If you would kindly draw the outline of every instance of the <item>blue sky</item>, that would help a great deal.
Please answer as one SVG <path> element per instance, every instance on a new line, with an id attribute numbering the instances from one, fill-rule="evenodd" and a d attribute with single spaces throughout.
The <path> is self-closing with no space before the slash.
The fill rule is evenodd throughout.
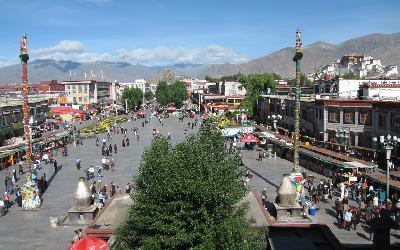
<path id="1" fill-rule="evenodd" d="M 296 27 L 301 27 L 305 45 L 320 41 L 337 44 L 348 39 L 373 33 L 389 33 L 400 32 L 400 1 L 372 0 L 303 1 L 233 0 L 228 1 L 206 0 L 197 1 L 183 0 L 147 0 L 143 1 L 129 0 L 32 0 L 28 1 L 12 0 L 0 0 L 0 67 L 17 62 L 20 36 L 24 33 L 28 34 L 31 59 L 47 59 L 85 61 L 107 60 L 154 65 L 177 63 L 238 63 L 265 55 L 278 49 L 293 45 Z"/>

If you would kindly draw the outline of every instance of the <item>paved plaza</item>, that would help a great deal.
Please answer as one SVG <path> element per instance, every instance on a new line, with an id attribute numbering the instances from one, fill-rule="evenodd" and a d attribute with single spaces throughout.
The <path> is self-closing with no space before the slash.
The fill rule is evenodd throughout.
<path id="1" fill-rule="evenodd" d="M 74 235 L 73 231 L 79 227 L 51 227 L 49 218 L 66 215 L 67 211 L 72 207 L 74 202 L 73 198 L 79 177 L 84 176 L 83 169 L 92 165 L 100 165 L 101 161 L 101 147 L 95 146 L 95 138 L 90 139 L 84 139 L 83 146 L 77 146 L 69 145 L 68 150 L 69 157 L 64 157 L 60 156 L 56 157 L 60 170 L 54 175 L 53 165 L 44 166 L 44 170 L 49 180 L 49 186 L 47 190 L 43 195 L 43 205 L 39 211 L 22 211 L 15 203 L 5 217 L 0 217 L 0 249 L 10 249 L 14 250 L 25 249 L 50 249 L 54 250 L 61 249 L 66 250 Z M 153 129 L 159 127 L 161 130 L 161 134 L 166 135 L 170 131 L 172 143 L 177 143 L 190 133 L 197 131 L 198 126 L 192 130 L 188 128 L 188 134 L 184 135 L 184 130 L 187 126 L 188 118 L 179 123 L 177 118 L 171 116 L 171 118 L 166 119 L 163 126 L 159 123 L 158 119 L 152 119 L 150 124 L 146 124 L 144 128 L 140 125 L 143 120 L 129 121 L 120 125 L 128 129 L 128 134 L 130 141 L 130 146 L 123 148 L 121 144 L 122 140 L 122 134 L 116 134 L 113 138 L 112 144 L 116 143 L 118 147 L 118 153 L 112 156 L 116 164 L 114 170 L 104 171 L 103 169 L 104 178 L 102 182 L 110 186 L 110 182 L 115 182 L 124 192 L 126 183 L 131 182 L 132 178 L 137 172 L 142 154 L 145 148 L 149 146 L 153 136 L 152 135 Z M 130 128 L 135 127 L 139 128 L 140 142 L 136 141 L 130 133 Z M 78 156 L 82 161 L 82 167 L 79 172 L 75 165 L 75 160 Z M 106 137 L 106 134 L 99 134 L 100 144 L 102 137 Z M 4 181 L 0 185 L 4 191 Z M 2 171 L 2 180 L 4 180 L 4 170 Z M 39 177 L 43 174 L 39 171 Z"/>
<path id="2" fill-rule="evenodd" d="M 74 236 L 73 230 L 79 227 L 67 227 L 63 226 L 54 228 L 50 226 L 50 217 L 64 216 L 73 205 L 73 197 L 79 177 L 84 175 L 82 170 L 91 165 L 100 165 L 101 157 L 100 147 L 95 145 L 95 138 L 83 140 L 84 146 L 78 146 L 68 145 L 69 157 L 56 156 L 60 169 L 55 175 L 52 165 L 43 167 L 49 179 L 49 187 L 43 196 L 43 205 L 39 211 L 23 211 L 14 203 L 7 215 L 0 218 L 0 249 L 66 249 Z M 163 127 L 156 119 L 152 119 L 151 123 L 142 128 L 141 124 L 142 120 L 124 122 L 121 126 L 128 129 L 128 134 L 130 141 L 130 147 L 121 147 L 122 135 L 118 134 L 113 137 L 112 144 L 116 143 L 118 147 L 118 154 L 112 156 L 116 164 L 114 170 L 104 171 L 104 178 L 102 183 L 109 184 L 114 181 L 123 191 L 126 184 L 132 180 L 132 176 L 136 175 L 139 165 L 141 156 L 145 148 L 150 145 L 153 129 L 159 127 L 165 136 L 170 131 L 173 144 L 185 138 L 184 130 L 187 126 L 187 119 L 180 123 L 174 116 L 165 120 Z M 276 191 L 282 179 L 283 175 L 289 173 L 292 167 L 292 163 L 280 158 L 267 158 L 260 162 L 256 160 L 258 155 L 257 151 L 242 150 L 244 164 L 252 171 L 253 177 L 250 182 L 251 189 L 259 193 L 265 187 L 268 192 L 268 200 L 273 201 L 276 196 Z M 319 211 L 313 219 L 313 222 L 327 224 L 343 244 L 370 244 L 364 223 L 358 226 L 357 231 L 351 230 L 350 232 L 339 228 L 336 222 L 333 200 L 328 203 L 322 203 Z M 400 235 L 398 231 L 391 230 L 391 242 L 400 243 Z M 138 127 L 140 136 L 139 142 L 130 134 L 130 127 Z M 78 171 L 75 165 L 76 156 L 82 159 L 82 169 Z M 317 181 L 324 176 L 306 171 L 315 176 Z M 197 132 L 198 126 L 194 130 L 188 129 L 188 132 Z M 100 142 L 105 134 L 98 135 Z M 4 181 L 0 186 L 4 191 Z M 43 172 L 38 172 L 40 177 Z M 4 176 L 4 170 L 1 175 Z"/>
<path id="3" fill-rule="evenodd" d="M 281 182 L 284 175 L 290 173 L 292 169 L 293 163 L 278 157 L 274 158 L 264 158 L 263 161 L 258 161 L 258 151 L 254 151 L 242 150 L 243 161 L 246 167 L 250 169 L 253 175 L 253 176 L 250 182 L 250 188 L 260 194 L 263 188 L 267 188 L 268 199 L 270 202 L 274 201 L 277 195 L 277 189 Z M 343 245 L 350 244 L 373 244 L 368 239 L 369 235 L 368 230 L 363 220 L 357 227 L 357 230 L 353 230 L 353 228 L 349 231 L 339 228 L 336 219 L 336 214 L 334 206 L 334 200 L 330 200 L 328 203 L 322 202 L 320 204 L 320 208 L 316 216 L 311 217 L 314 223 L 326 224 Z M 391 243 L 395 243 L 400 244 L 400 230 L 391 230 Z M 316 177 L 315 182 L 319 182 L 320 178 L 327 179 L 326 177 L 304 169 L 307 173 L 307 175 L 313 175 Z"/>

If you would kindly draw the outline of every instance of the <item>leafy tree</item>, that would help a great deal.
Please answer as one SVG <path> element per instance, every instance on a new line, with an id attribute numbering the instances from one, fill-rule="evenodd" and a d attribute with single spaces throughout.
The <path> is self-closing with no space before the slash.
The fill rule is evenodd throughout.
<path id="1" fill-rule="evenodd" d="M 246 76 L 242 76 L 240 80 L 243 84 L 243 85 L 246 90 L 246 98 L 241 102 L 241 107 L 248 110 L 248 115 L 254 115 L 255 111 L 256 104 L 260 94 L 266 93 L 268 89 L 273 89 L 276 85 L 275 81 L 281 78 L 280 76 L 274 73 L 262 73 L 260 74 L 250 74 Z"/>
<path id="2" fill-rule="evenodd" d="M 135 191 L 132 197 L 133 205 L 130 209 L 127 221 L 117 229 L 115 249 L 261 249 L 262 230 L 257 233 L 250 229 L 250 223 L 245 218 L 244 214 L 247 208 L 246 204 L 240 203 L 247 190 L 239 182 L 239 178 L 243 173 L 239 169 L 233 157 L 227 153 L 220 133 L 210 121 L 205 121 L 201 131 L 197 136 L 193 136 L 173 147 L 165 137 L 156 137 L 149 148 L 144 152 L 138 175 L 134 179 Z"/>
<path id="3" fill-rule="evenodd" d="M 353 72 L 350 71 L 350 72 L 344 74 L 341 76 L 345 79 L 360 79 L 360 77 Z"/>
<path id="4" fill-rule="evenodd" d="M 153 99 L 154 95 L 151 91 L 146 91 L 145 94 L 145 100 L 149 101 Z"/>
<path id="5" fill-rule="evenodd" d="M 308 75 L 302 74 L 301 73 L 300 80 L 300 86 L 305 87 L 313 87 L 313 82 L 306 76 Z M 288 81 L 289 85 L 294 86 L 295 86 L 296 82 L 295 78 Z"/>
<path id="6" fill-rule="evenodd" d="M 141 104 L 142 102 L 143 94 L 142 90 L 136 87 L 132 88 L 125 88 L 122 94 L 122 99 L 124 104 L 127 99 L 128 107 L 130 109 L 134 109 L 138 108 Z"/>
<path id="7" fill-rule="evenodd" d="M 173 104 L 178 108 L 182 107 L 183 101 L 187 99 L 187 91 L 185 87 L 183 82 L 176 82 L 172 84 L 168 85 L 165 81 L 160 81 L 157 87 L 156 91 L 155 96 L 157 100 L 162 106 L 166 106 L 170 104 Z"/>
<path id="8" fill-rule="evenodd" d="M 168 86 L 166 82 L 164 81 L 160 81 L 156 89 L 155 96 L 158 102 L 163 106 L 164 106 L 168 105 L 169 101 L 169 95 Z"/>

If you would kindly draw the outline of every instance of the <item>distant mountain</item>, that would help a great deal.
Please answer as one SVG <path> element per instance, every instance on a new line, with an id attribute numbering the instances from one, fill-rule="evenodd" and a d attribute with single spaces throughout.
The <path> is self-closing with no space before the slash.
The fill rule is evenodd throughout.
<path id="1" fill-rule="evenodd" d="M 392 34 L 373 34 L 349 40 L 337 45 L 322 42 L 318 42 L 304 47 L 303 50 L 302 71 L 306 73 L 314 73 L 316 67 L 323 66 L 335 59 L 340 59 L 343 55 L 352 53 L 361 54 L 367 54 L 381 60 L 383 64 L 400 66 L 400 33 L 394 33 Z M 294 48 L 289 47 L 274 52 L 270 54 L 260 58 L 252 60 L 246 63 L 234 65 L 233 64 L 213 65 L 199 74 L 200 77 L 210 76 L 215 77 L 240 73 L 246 74 L 260 72 L 275 72 L 286 77 L 293 77 L 295 72 L 295 66 L 292 60 L 294 53 Z"/>
<path id="2" fill-rule="evenodd" d="M 174 72 L 176 76 L 183 77 L 192 77 L 203 78 L 207 75 L 212 77 L 216 77 L 241 73 L 246 74 L 260 72 L 274 72 L 286 77 L 290 77 L 294 76 L 295 70 L 295 66 L 292 60 L 294 53 L 294 48 L 288 47 L 274 52 L 270 54 L 250 61 L 242 64 L 220 64 L 212 65 L 190 64 L 179 64 L 163 66 L 152 66 L 134 65 L 124 62 L 101 62 L 83 63 L 67 61 L 39 60 L 30 61 L 28 65 L 28 77 L 29 81 L 34 83 L 42 81 L 55 79 L 61 81 L 70 79 L 76 79 L 83 80 L 85 72 L 87 80 L 91 78 L 91 70 L 95 80 L 102 80 L 101 71 L 103 71 L 103 80 L 126 82 L 142 78 L 149 80 L 156 78 L 160 71 L 166 68 Z M 390 64 L 400 66 L 400 33 L 395 33 L 391 34 L 373 34 L 345 41 L 338 45 L 331 44 L 323 42 L 318 42 L 305 46 L 303 49 L 302 71 L 305 73 L 314 73 L 316 67 L 324 66 L 333 60 L 341 58 L 344 54 L 367 54 L 381 60 L 383 64 L 388 65 Z M 10 84 L 21 82 L 21 64 L 0 68 L 0 84 Z M 70 78 L 70 70 L 72 73 Z"/>

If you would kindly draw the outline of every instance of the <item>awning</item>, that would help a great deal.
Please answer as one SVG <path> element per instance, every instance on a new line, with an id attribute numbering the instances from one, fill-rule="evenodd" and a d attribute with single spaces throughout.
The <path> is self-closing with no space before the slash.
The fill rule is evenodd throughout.
<path id="1" fill-rule="evenodd" d="M 244 135 L 240 138 L 240 142 L 259 142 L 259 139 L 252 134 L 250 133 Z"/>

